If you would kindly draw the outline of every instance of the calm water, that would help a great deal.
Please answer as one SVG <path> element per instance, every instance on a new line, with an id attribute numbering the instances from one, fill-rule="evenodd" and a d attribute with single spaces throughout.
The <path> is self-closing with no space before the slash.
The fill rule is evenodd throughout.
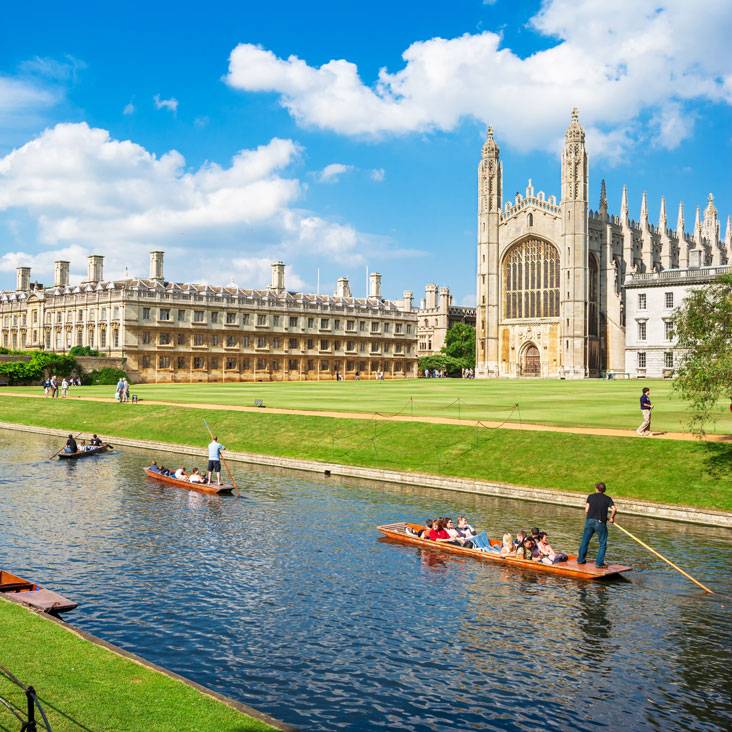
<path id="1" fill-rule="evenodd" d="M 58 445 L 49 438 L 0 431 L 0 516 L 0 566 L 37 580 L 81 603 L 67 618 L 75 625 L 303 729 L 394 729 L 719 730 L 732 728 L 732 533 L 631 518 L 623 522 L 722 594 L 708 597 L 617 532 L 612 532 L 609 557 L 637 567 L 628 580 L 602 585 L 519 572 L 378 541 L 376 524 L 466 511 L 475 524 L 494 532 L 538 524 L 549 531 L 554 547 L 575 551 L 582 522 L 578 512 L 546 506 L 416 489 L 400 489 L 240 467 L 236 475 L 246 499 L 205 496 L 156 485 L 140 474 L 147 457 L 134 449 L 72 463 L 45 460 Z"/>

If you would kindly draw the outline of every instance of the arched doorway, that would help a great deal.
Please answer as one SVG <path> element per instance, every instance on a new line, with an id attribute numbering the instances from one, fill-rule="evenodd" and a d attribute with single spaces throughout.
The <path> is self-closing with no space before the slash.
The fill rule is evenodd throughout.
<path id="1" fill-rule="evenodd" d="M 521 361 L 521 376 L 532 376 L 537 377 L 541 375 L 540 353 L 536 345 L 532 343 L 528 343 L 522 352 Z"/>

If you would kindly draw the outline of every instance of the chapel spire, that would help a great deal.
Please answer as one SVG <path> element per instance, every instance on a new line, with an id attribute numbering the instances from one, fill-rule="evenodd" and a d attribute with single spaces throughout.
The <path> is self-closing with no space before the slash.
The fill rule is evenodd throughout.
<path id="1" fill-rule="evenodd" d="M 624 185 L 622 190 L 621 203 L 621 213 L 620 211 L 621 224 L 625 227 L 629 227 L 629 219 L 628 196 L 628 190 L 627 185 Z"/>
<path id="2" fill-rule="evenodd" d="M 572 109 L 570 122 L 565 133 L 565 142 L 562 154 L 562 201 L 581 201 L 586 203 L 588 199 L 588 164 L 585 146 L 585 132 L 579 121 L 579 114 L 576 107 Z"/>
<path id="3" fill-rule="evenodd" d="M 659 229 L 662 233 L 667 231 L 667 220 L 666 205 L 665 196 L 662 195 L 661 198 L 659 220 Z"/>
<path id="4" fill-rule="evenodd" d="M 648 218 L 648 214 L 647 193 L 644 191 L 642 195 L 640 214 L 640 221 L 641 227 L 647 229 L 649 224 Z"/>
<path id="5" fill-rule="evenodd" d="M 606 183 L 604 177 L 601 181 L 600 197 L 599 208 L 599 212 L 603 217 L 607 217 L 608 209 Z"/>
<path id="6" fill-rule="evenodd" d="M 676 232 L 677 239 L 678 238 L 680 242 L 684 237 L 685 232 L 684 205 L 683 200 L 679 204 L 677 219 Z"/>

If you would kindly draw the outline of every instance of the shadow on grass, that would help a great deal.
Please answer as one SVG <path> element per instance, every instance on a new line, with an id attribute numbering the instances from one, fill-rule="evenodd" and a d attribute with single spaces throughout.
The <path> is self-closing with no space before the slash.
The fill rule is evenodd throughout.
<path id="1" fill-rule="evenodd" d="M 732 475 L 732 445 L 715 443 L 705 443 L 706 449 L 705 465 L 709 476 L 715 479 L 722 479 L 729 480 Z"/>

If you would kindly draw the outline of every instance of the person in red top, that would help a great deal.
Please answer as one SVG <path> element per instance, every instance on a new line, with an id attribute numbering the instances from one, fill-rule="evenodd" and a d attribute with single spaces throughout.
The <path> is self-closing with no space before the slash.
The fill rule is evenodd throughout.
<path id="1" fill-rule="evenodd" d="M 444 519 L 440 519 L 433 523 L 433 527 L 429 534 L 429 539 L 433 541 L 449 543 L 453 541 L 446 529 L 446 523 Z"/>

